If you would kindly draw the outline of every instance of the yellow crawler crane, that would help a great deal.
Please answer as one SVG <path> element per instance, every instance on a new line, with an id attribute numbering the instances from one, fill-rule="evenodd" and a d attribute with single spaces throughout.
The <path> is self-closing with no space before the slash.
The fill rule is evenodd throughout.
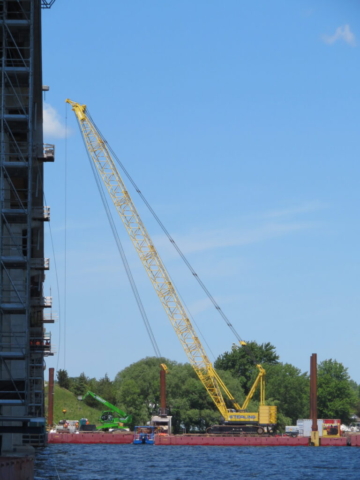
<path id="1" fill-rule="evenodd" d="M 206 353 L 188 317 L 182 302 L 170 279 L 169 275 L 142 221 L 119 173 L 107 143 L 87 112 L 86 105 L 82 105 L 67 99 L 76 115 L 89 157 L 94 163 L 102 179 L 157 294 L 190 362 L 196 373 L 223 417 L 223 424 L 211 427 L 211 432 L 217 433 L 256 432 L 260 434 L 264 432 L 272 432 L 277 422 L 277 406 L 265 406 L 265 371 L 261 365 L 257 365 L 259 372 L 258 376 L 243 405 L 238 404 L 215 370 Z M 258 412 L 247 412 L 246 409 L 255 391 L 260 385 L 260 406 Z M 232 403 L 232 408 L 228 409 L 223 396 L 222 391 Z M 240 342 L 243 346 L 246 342 Z"/>

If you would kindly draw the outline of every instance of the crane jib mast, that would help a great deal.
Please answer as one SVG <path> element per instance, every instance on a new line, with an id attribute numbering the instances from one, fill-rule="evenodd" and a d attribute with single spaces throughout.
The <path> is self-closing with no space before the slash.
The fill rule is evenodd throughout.
<path id="1" fill-rule="evenodd" d="M 87 151 L 105 185 L 117 211 L 125 227 L 158 296 L 192 366 L 223 417 L 225 422 L 229 424 L 244 424 L 244 422 L 272 426 L 276 425 L 276 407 L 261 405 L 264 401 L 260 402 L 259 413 L 244 412 L 258 384 L 262 387 L 264 382 L 265 370 L 258 364 L 259 372 L 258 377 L 242 407 L 237 403 L 215 370 L 206 353 L 187 315 L 185 308 L 155 247 L 142 221 L 119 173 L 105 140 L 87 112 L 86 106 L 67 99 L 66 102 L 70 104 L 77 117 Z M 222 392 L 223 391 L 233 405 L 233 409 L 228 410 Z"/>

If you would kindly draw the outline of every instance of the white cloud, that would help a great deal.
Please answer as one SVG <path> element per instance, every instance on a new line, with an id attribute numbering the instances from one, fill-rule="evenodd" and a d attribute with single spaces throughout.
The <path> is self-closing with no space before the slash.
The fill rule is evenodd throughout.
<path id="1" fill-rule="evenodd" d="M 299 231 L 314 228 L 316 224 L 309 222 L 290 222 L 288 223 L 268 223 L 261 226 L 250 228 L 245 228 L 239 231 L 225 230 L 218 230 L 208 231 L 204 236 L 204 232 L 191 235 L 185 238 L 181 239 L 181 245 L 183 245 L 183 250 L 186 254 L 215 249 L 248 245 L 269 240 L 274 238 L 281 237 Z"/>
<path id="2" fill-rule="evenodd" d="M 237 228 L 223 228 L 219 230 L 194 231 L 186 235 L 174 235 L 175 240 L 178 244 L 185 255 L 208 251 L 215 249 L 244 246 L 266 241 L 285 236 L 301 231 L 312 229 L 319 227 L 318 223 L 312 222 L 300 222 L 289 221 L 285 222 L 267 222 L 264 224 L 256 226 L 245 226 L 241 229 Z M 175 251 L 171 247 L 166 236 L 153 236 L 154 242 L 157 247 L 161 247 L 168 257 L 176 257 Z"/>
<path id="3" fill-rule="evenodd" d="M 309 17 L 313 16 L 313 15 L 315 11 L 313 8 L 310 8 L 303 11 L 303 16 L 305 17 Z"/>
<path id="4" fill-rule="evenodd" d="M 323 35 L 322 38 L 325 43 L 329 45 L 333 44 L 339 40 L 343 40 L 348 44 L 352 46 L 356 46 L 356 43 L 355 36 L 351 30 L 350 31 L 350 26 L 347 24 L 337 28 L 334 34 L 335 35 L 328 36 L 330 35 Z"/>
<path id="5" fill-rule="evenodd" d="M 60 116 L 56 110 L 51 105 L 44 102 L 43 111 L 43 129 L 45 138 L 47 136 L 59 138 L 65 138 L 71 131 L 70 129 L 65 127 L 62 122 Z"/>
<path id="6" fill-rule="evenodd" d="M 310 201 L 299 205 L 281 209 L 282 210 L 273 210 L 241 219 L 234 220 L 234 222 L 231 226 L 225 225 L 220 229 L 210 229 L 196 228 L 186 234 L 174 233 L 173 237 L 180 248 L 185 255 L 225 248 L 238 247 L 259 243 L 295 234 L 295 233 L 318 228 L 322 226 L 321 221 L 306 219 L 302 220 L 295 218 L 299 216 L 328 208 L 327 204 L 316 201 Z M 177 256 L 168 239 L 165 235 L 152 235 L 156 247 L 161 249 L 163 255 L 169 258 L 173 258 Z"/>
<path id="7" fill-rule="evenodd" d="M 293 216 L 298 214 L 307 213 L 320 210 L 327 208 L 326 204 L 316 201 L 311 201 L 313 202 L 308 202 L 298 206 L 294 207 L 287 208 L 280 210 L 275 210 L 268 212 L 264 214 L 264 218 L 275 218 L 287 216 Z"/>
<path id="8" fill-rule="evenodd" d="M 206 311 L 210 309 L 210 310 L 215 308 L 211 301 L 208 297 L 204 297 L 200 299 L 195 301 L 194 301 L 189 305 L 189 309 L 192 315 L 197 315 Z M 239 299 L 239 294 L 234 295 L 217 296 L 216 300 L 218 304 L 224 305 L 229 304 Z"/>

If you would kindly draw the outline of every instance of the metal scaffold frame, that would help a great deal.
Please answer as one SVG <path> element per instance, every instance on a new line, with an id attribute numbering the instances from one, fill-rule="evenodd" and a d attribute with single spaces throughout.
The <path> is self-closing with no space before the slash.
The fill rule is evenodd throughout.
<path id="1" fill-rule="evenodd" d="M 45 442 L 44 427 L 35 432 L 31 425 L 31 418 L 44 417 L 44 356 L 51 354 L 51 338 L 45 334 L 43 323 L 43 309 L 51 306 L 51 299 L 43 296 L 44 271 L 49 268 L 49 260 L 44 258 L 44 221 L 49 220 L 49 208 L 43 206 L 43 162 L 48 160 L 44 151 L 42 129 L 41 29 L 41 2 L 37 0 L 6 0 L 0 6 L 0 32 L 3 48 L 1 69 L 0 112 L 0 350 L 0 433 L 9 434 L 3 437 L 3 449 L 15 442 L 19 444 L 26 443 L 26 435 L 37 433 L 30 438 L 38 445 Z"/>
<path id="2" fill-rule="evenodd" d="M 41 0 L 41 8 L 46 9 L 47 9 L 51 8 L 53 4 L 54 4 L 56 0 Z"/>

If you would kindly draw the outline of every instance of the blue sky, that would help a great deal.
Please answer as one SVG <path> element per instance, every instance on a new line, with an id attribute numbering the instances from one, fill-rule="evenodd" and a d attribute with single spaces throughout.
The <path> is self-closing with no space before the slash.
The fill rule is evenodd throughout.
<path id="1" fill-rule="evenodd" d="M 113 376 L 128 365 L 154 353 L 134 300 L 103 209 L 73 112 L 65 103 L 66 97 L 87 105 L 94 120 L 243 339 L 274 343 L 281 360 L 308 372 L 311 353 L 317 353 L 319 361 L 331 358 L 343 363 L 354 380 L 360 384 L 359 341 L 359 217 L 360 37 L 360 9 L 357 1 L 226 1 L 210 0 L 103 2 L 101 6 L 93 0 L 70 2 L 57 0 L 51 10 L 43 10 L 43 84 L 51 86 L 45 97 L 45 141 L 56 144 L 56 162 L 46 165 L 45 203 L 51 206 L 51 228 L 57 266 L 56 270 L 49 229 L 46 225 L 46 256 L 51 258 L 51 270 L 47 273 L 45 293 L 53 296 L 53 312 L 59 314 L 61 320 L 50 328 L 57 355 L 47 360 L 47 367 L 66 368 L 72 377 L 84 371 L 90 377 Z M 230 349 L 235 338 L 201 291 L 134 192 L 133 199 L 167 267 L 215 357 Z M 162 355 L 182 363 L 187 360 L 119 219 L 115 220 Z"/>

